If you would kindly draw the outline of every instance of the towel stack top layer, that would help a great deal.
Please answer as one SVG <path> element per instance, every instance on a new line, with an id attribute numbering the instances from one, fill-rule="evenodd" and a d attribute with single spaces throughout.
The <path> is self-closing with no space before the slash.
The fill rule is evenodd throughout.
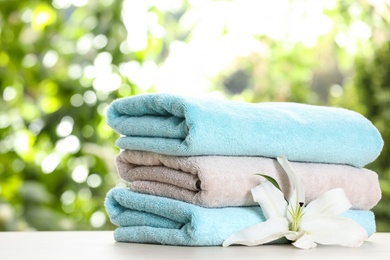
<path id="1" fill-rule="evenodd" d="M 167 94 L 147 94 L 119 99 L 112 102 L 107 111 L 107 124 L 121 135 L 116 144 L 121 149 L 149 151 L 168 155 L 183 156 L 206 155 L 251 156 L 275 157 L 285 155 L 290 161 L 324 163 L 345 164 L 357 167 L 362 167 L 375 160 L 379 155 L 383 147 L 383 141 L 379 132 L 370 121 L 358 113 L 342 108 L 318 106 L 286 102 L 249 103 L 217 99 L 210 99 L 178 96 Z"/>

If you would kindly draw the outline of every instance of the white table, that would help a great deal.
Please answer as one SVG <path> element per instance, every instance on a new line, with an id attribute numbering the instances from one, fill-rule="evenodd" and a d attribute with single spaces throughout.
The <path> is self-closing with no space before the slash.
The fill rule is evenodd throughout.
<path id="1" fill-rule="evenodd" d="M 390 233 L 376 233 L 359 248 L 349 248 L 334 246 L 318 246 L 316 249 L 306 250 L 297 249 L 290 245 L 273 245 L 252 247 L 236 246 L 224 248 L 222 247 L 186 247 L 125 243 L 118 243 L 113 240 L 113 231 L 70 231 L 68 232 L 0 232 L 0 260 L 7 260 L 18 259 L 23 260 L 36 260 L 49 259 L 53 260 L 66 259 L 92 259 L 97 260 L 102 259 L 106 260 L 111 259 L 204 259 L 274 259 L 340 259 L 390 259 Z"/>

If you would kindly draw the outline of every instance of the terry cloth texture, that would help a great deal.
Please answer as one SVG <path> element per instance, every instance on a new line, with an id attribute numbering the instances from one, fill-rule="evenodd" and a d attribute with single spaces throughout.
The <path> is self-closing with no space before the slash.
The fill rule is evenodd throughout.
<path id="1" fill-rule="evenodd" d="M 172 199 L 137 193 L 133 192 L 126 188 L 114 188 L 108 192 L 105 202 L 106 209 L 113 224 L 118 226 L 114 233 L 115 240 L 119 242 L 154 243 L 172 245 L 195 246 L 211 246 L 222 245 L 223 241 L 232 234 L 238 231 L 253 225 L 266 221 L 259 206 L 245 207 L 207 208 L 202 207 Z M 374 215 L 371 211 L 353 210 L 349 210 L 343 216 L 354 220 L 360 224 L 370 236 L 376 231 Z"/>
<path id="2" fill-rule="evenodd" d="M 292 192 L 292 185 L 277 160 L 263 157 L 204 156 L 185 157 L 181 156 L 167 156 L 151 152 L 124 150 L 115 158 L 119 176 L 128 183 L 132 191 L 167 197 L 207 207 L 244 206 L 258 205 L 253 200 L 250 190 L 261 183 L 264 178 L 254 174 L 259 173 L 270 176 L 277 180 L 286 197 L 290 197 Z M 312 201 L 324 192 L 336 188 L 343 188 L 354 209 L 360 209 L 369 210 L 377 204 L 381 197 L 381 190 L 379 185 L 378 176 L 375 172 L 362 168 L 358 168 L 346 165 L 311 163 L 303 163 L 291 162 L 292 167 L 303 183 L 307 202 Z"/>
<path id="3" fill-rule="evenodd" d="M 378 131 L 369 120 L 357 113 L 346 109 L 285 102 L 255 103 L 248 103 L 218 99 L 210 99 L 178 96 L 167 94 L 146 94 L 119 99 L 112 102 L 107 111 L 107 124 L 123 136 L 118 139 L 116 145 L 121 149 L 150 151 L 168 155 L 186 156 L 203 155 L 262 156 L 274 158 L 284 155 L 291 161 L 346 164 L 358 167 L 362 167 L 376 159 L 383 148 L 383 141 Z"/>

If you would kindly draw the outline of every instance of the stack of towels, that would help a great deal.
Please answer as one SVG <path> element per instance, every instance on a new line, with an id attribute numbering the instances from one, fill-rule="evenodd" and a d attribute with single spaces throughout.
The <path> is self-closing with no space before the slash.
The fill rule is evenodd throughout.
<path id="1" fill-rule="evenodd" d="M 340 108 L 281 102 L 260 103 L 256 104 L 225 100 L 187 97 L 165 94 L 146 94 L 114 100 L 107 110 L 107 124 L 121 135 L 116 144 L 121 150 L 115 161 L 119 175 L 128 184 L 128 188 L 114 188 L 108 192 L 105 203 L 111 222 L 118 226 L 114 233 L 115 240 L 121 242 L 153 243 L 170 245 L 203 246 L 221 245 L 226 238 L 236 232 L 265 220 L 260 207 L 253 200 L 250 190 L 265 180 L 259 173 L 271 176 L 276 180 L 287 198 L 292 194 L 292 187 L 285 173 L 276 160 L 277 156 L 285 155 L 303 182 L 307 204 L 324 192 L 336 188 L 343 188 L 353 207 L 343 215 L 356 221 L 366 229 L 369 235 L 375 233 L 375 218 L 371 210 L 382 197 L 377 174 L 363 167 L 377 158 L 383 148 L 383 141 L 378 131 L 369 120 L 355 112 Z"/>

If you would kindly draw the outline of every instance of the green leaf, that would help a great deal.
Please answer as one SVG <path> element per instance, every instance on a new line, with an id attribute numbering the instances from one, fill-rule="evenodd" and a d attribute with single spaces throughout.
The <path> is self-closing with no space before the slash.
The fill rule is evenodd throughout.
<path id="1" fill-rule="evenodd" d="M 262 174 L 256 174 L 254 175 L 258 175 L 263 177 L 267 180 L 269 181 L 277 188 L 281 191 L 281 189 L 279 185 L 275 179 L 270 176 Z"/>

